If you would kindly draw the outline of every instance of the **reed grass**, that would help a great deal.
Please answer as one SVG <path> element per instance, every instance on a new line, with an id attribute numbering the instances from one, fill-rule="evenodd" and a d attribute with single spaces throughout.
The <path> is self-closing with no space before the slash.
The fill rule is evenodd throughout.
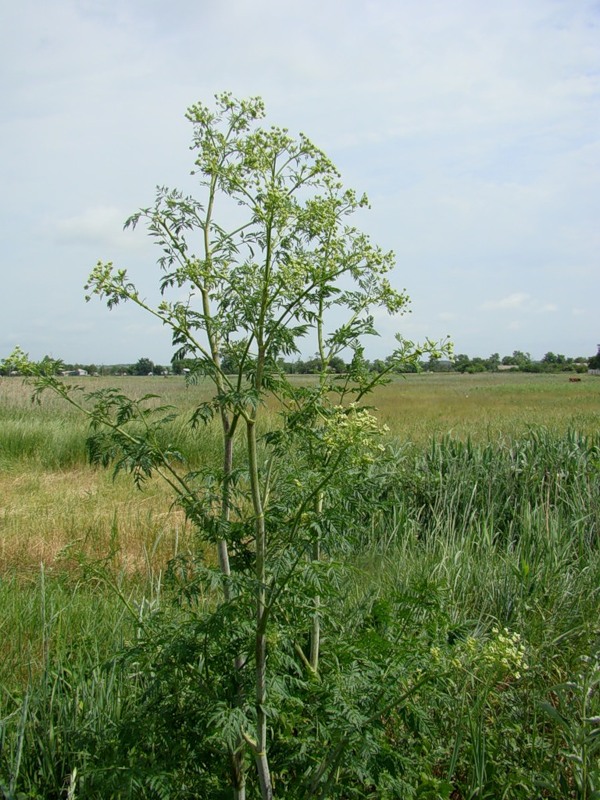
<path id="1" fill-rule="evenodd" d="M 508 797 L 593 798 L 600 787 L 600 766 L 597 722 L 600 712 L 600 436 L 556 433 L 545 428 L 530 431 L 527 438 L 482 445 L 445 438 L 432 442 L 428 450 L 412 450 L 391 486 L 393 514 L 379 519 L 362 538 L 363 571 L 354 592 L 386 602 L 398 595 L 415 604 L 427 621 L 422 624 L 433 642 L 442 632 L 451 649 L 461 650 L 461 641 L 482 642 L 502 629 L 517 635 L 525 648 L 528 670 L 522 676 L 509 675 L 496 684 L 466 674 L 462 690 L 458 671 L 454 680 L 458 707 L 445 708 L 434 687 L 415 713 L 434 731 L 433 740 L 443 745 L 422 755 L 421 769 L 439 776 L 447 777 L 456 797 Z"/>

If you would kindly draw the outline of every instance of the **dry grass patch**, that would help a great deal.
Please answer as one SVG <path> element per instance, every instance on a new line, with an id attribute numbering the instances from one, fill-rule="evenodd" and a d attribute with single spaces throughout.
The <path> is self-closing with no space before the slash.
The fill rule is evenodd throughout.
<path id="1" fill-rule="evenodd" d="M 0 474 L 0 569 L 25 573 L 38 571 L 41 562 L 50 570 L 68 570 L 83 560 L 96 561 L 110 559 L 114 567 L 129 574 L 159 570 L 178 550 L 189 546 L 190 531 L 180 510 L 171 507 L 171 498 L 160 481 L 150 481 L 143 492 L 134 488 L 128 476 L 120 476 L 114 481 L 108 472 L 84 467 L 68 471 L 11 473 Z"/>

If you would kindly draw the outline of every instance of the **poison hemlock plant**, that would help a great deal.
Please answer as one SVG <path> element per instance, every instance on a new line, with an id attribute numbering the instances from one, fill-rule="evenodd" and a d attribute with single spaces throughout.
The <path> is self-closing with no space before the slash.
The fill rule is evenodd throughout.
<path id="1" fill-rule="evenodd" d="M 368 729 L 409 696 L 411 681 L 399 682 L 398 669 L 382 645 L 368 667 L 349 646 L 334 648 L 335 614 L 343 614 L 343 571 L 336 563 L 356 519 L 377 494 L 369 490 L 369 473 L 384 450 L 381 428 L 365 404 L 369 394 L 400 363 L 416 364 L 425 352 L 436 357 L 448 348 L 428 341 L 420 347 L 401 339 L 384 373 L 370 374 L 363 356 L 363 338 L 375 334 L 374 311 L 398 314 L 407 309 L 408 297 L 392 288 L 387 277 L 394 260 L 351 224 L 352 215 L 368 202 L 343 186 L 332 162 L 302 134 L 294 140 L 285 129 L 261 127 L 264 110 L 261 99 L 239 101 L 226 94 L 217 96 L 215 110 L 198 103 L 188 110 L 201 200 L 159 187 L 154 204 L 128 219 L 127 227 L 143 226 L 158 245 L 162 301 L 153 306 L 140 293 L 126 271 L 102 262 L 92 271 L 85 290 L 113 306 L 129 300 L 170 328 L 177 359 L 193 360 L 190 382 L 209 380 L 214 390 L 211 399 L 198 405 L 188 423 L 201 436 L 208 425 L 220 426 L 220 462 L 187 472 L 181 454 L 164 443 L 164 429 L 178 411 L 157 406 L 154 396 L 133 400 L 114 389 L 102 389 L 88 394 L 59 380 L 47 365 L 19 365 L 37 376 L 37 393 L 51 388 L 88 415 L 91 426 L 89 453 L 93 461 L 131 472 L 139 485 L 156 473 L 168 482 L 202 544 L 192 564 L 172 565 L 186 595 L 197 598 L 175 616 L 164 615 L 137 645 L 136 657 L 149 671 L 146 712 L 154 714 L 156 752 L 168 746 L 172 760 L 190 764 L 212 794 L 228 780 L 233 798 L 273 797 L 276 783 L 297 796 L 333 796 L 331 785 L 346 748 L 365 748 L 373 735 Z M 284 374 L 279 361 L 312 342 L 321 369 L 312 383 L 300 386 Z M 382 688 L 362 702 L 348 705 L 351 686 L 361 690 L 374 681 Z M 330 366 L 345 352 L 354 354 L 346 375 L 334 375 Z M 216 546 L 218 569 L 202 556 L 206 543 Z M 272 751 L 287 747 L 288 755 L 273 770 Z M 267 402 L 278 409 L 279 423 L 270 426 Z M 308 741 L 301 729 L 303 720 L 320 741 Z M 177 742 L 167 736 L 166 718 L 177 732 Z M 322 715 L 321 726 L 308 721 L 313 712 Z M 290 742 L 298 763 L 289 760 Z"/>

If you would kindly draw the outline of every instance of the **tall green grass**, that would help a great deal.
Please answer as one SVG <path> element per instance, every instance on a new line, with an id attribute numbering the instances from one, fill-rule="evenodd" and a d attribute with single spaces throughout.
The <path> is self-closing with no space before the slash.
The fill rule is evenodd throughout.
<path id="1" fill-rule="evenodd" d="M 84 460 L 86 429 L 85 423 L 79 418 L 71 419 L 50 414 L 39 415 L 20 409 L 7 413 L 0 410 L 0 470 L 11 469 L 20 464 L 26 463 L 33 467 L 42 467 L 46 469 L 68 469 L 80 465 Z"/>
<path id="2" fill-rule="evenodd" d="M 381 420 L 387 424 L 395 437 L 421 445 L 451 432 L 455 439 L 495 442 L 504 436 L 525 436 L 531 427 L 546 427 L 564 433 L 570 428 L 589 435 L 597 430 L 600 422 L 600 378 L 585 375 L 581 383 L 572 384 L 562 375 L 485 374 L 481 375 L 432 374 L 397 377 L 389 385 L 378 388 L 372 399 Z M 32 405 L 30 397 L 31 389 L 18 378 L 2 378 L 0 382 L 0 470 L 29 465 L 52 469 L 69 469 L 85 462 L 86 421 L 56 397 L 44 394 L 39 405 Z M 209 397 L 209 384 L 203 381 L 187 386 L 183 378 L 138 377 L 82 378 L 78 384 L 87 392 L 114 385 L 133 398 L 149 394 L 160 395 L 160 403 L 177 407 L 180 415 L 165 433 L 194 467 L 211 457 L 216 431 L 191 431 L 187 423 L 195 407 Z M 297 382 L 310 382 L 310 376 L 297 376 Z M 272 408 L 275 425 L 277 407 L 274 403 Z"/>
<path id="3" fill-rule="evenodd" d="M 377 598 L 390 598 L 396 591 L 409 596 L 419 587 L 427 603 L 440 604 L 435 626 L 445 626 L 449 643 L 489 636 L 491 631 L 506 629 L 519 635 L 526 649 L 529 671 L 520 679 L 489 686 L 479 678 L 463 688 L 464 704 L 447 718 L 437 716 L 435 691 L 419 710 L 440 741 L 446 742 L 428 767 L 436 774 L 446 774 L 460 797 L 512 797 L 593 798 L 600 789 L 600 693 L 600 436 L 531 429 L 526 438 L 479 445 L 446 438 L 434 440 L 426 450 L 406 453 L 400 470 L 390 476 L 388 486 L 393 514 L 379 518 L 362 540 L 367 573 L 378 578 Z"/>
<path id="4" fill-rule="evenodd" d="M 600 474 L 600 435 L 584 435 L 572 430 L 560 435 L 545 428 L 529 429 L 527 436 L 514 440 L 502 440 L 475 446 L 469 439 L 465 442 L 448 437 L 433 441 L 427 449 L 413 459 L 404 460 L 399 475 L 399 501 L 408 502 L 429 536 L 441 533 L 446 541 L 455 537 L 481 543 L 489 539 L 508 548 L 539 525 L 534 518 L 541 515 L 540 524 L 555 527 L 563 537 L 566 527 L 569 540 L 577 542 L 579 548 L 587 548 L 596 542 L 600 528 L 599 486 Z"/>
<path id="5" fill-rule="evenodd" d="M 75 582 L 67 577 L 49 578 L 42 567 L 35 580 L 5 579 L 0 584 L 0 617 L 2 621 L 2 657 L 0 661 L 0 795 L 11 799 L 79 797 L 99 754 L 109 749 L 123 706 L 131 695 L 131 676 L 124 676 L 112 658 L 135 634 L 135 601 L 130 588 L 106 592 L 106 584 L 98 578 Z"/>
<path id="6" fill-rule="evenodd" d="M 66 470 L 86 464 L 86 440 L 88 436 L 88 425 L 86 417 L 72 407 L 49 394 L 43 395 L 38 403 L 31 403 L 31 386 L 15 378 L 0 380 L 0 470 L 18 470 L 20 466 L 33 469 Z M 124 378 L 121 387 L 118 379 L 89 378 L 82 386 L 83 394 L 115 385 L 135 399 L 148 394 L 161 394 L 150 405 L 172 405 L 178 408 L 177 417 L 163 429 L 163 438 L 180 451 L 190 466 L 194 467 L 214 460 L 215 444 L 218 440 L 218 427 L 214 425 L 192 430 L 189 421 L 195 407 L 207 398 L 208 384 L 187 386 L 182 379 Z"/>

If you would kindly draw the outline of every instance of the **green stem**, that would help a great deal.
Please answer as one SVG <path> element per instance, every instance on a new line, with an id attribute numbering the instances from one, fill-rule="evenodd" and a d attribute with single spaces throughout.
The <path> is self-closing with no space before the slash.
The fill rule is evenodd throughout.
<path id="1" fill-rule="evenodd" d="M 227 525 L 231 516 L 231 478 L 233 470 L 233 439 L 239 415 L 230 416 L 221 402 L 220 411 L 223 439 L 223 478 L 221 498 L 221 521 Z M 213 328 L 209 291 L 205 284 L 201 287 L 202 307 L 212 361 L 216 368 L 214 379 L 218 394 L 221 395 L 224 389 L 225 376 L 221 368 L 220 342 Z M 246 795 L 245 786 L 246 782 L 243 758 L 243 741 L 240 735 L 240 744 L 231 755 L 231 769 L 234 800 L 245 800 Z M 220 569 L 225 578 L 223 591 L 225 601 L 230 602 L 232 595 L 230 579 L 231 571 L 227 541 L 224 537 L 217 542 L 217 553 Z M 216 175 L 213 175 L 210 183 L 209 199 L 203 231 L 205 258 L 208 263 L 212 261 L 210 235 L 210 230 L 214 200 L 217 183 Z M 236 669 L 241 670 L 245 657 L 238 655 L 235 660 Z"/>
<path id="2" fill-rule="evenodd" d="M 255 607 L 256 617 L 255 648 L 255 699 L 257 720 L 256 727 L 256 739 L 254 751 L 261 792 L 262 800 L 270 800 L 273 796 L 268 760 L 266 755 L 267 743 L 267 720 L 265 708 L 267 695 L 266 686 L 266 630 L 267 624 L 266 589 L 266 531 L 264 511 L 260 488 L 257 451 L 256 428 L 255 419 L 247 421 L 247 440 L 251 491 L 255 520 L 256 557 L 255 570 L 256 588 Z"/>
<path id="3" fill-rule="evenodd" d="M 309 660 L 313 673 L 318 674 L 320 648 L 321 635 L 320 616 L 320 595 L 315 595 L 313 602 L 314 607 L 310 637 L 310 651 Z M 313 562 L 319 562 L 321 558 L 320 534 L 316 533 L 312 546 L 311 558 Z M 323 492 L 320 492 L 316 499 L 315 508 L 317 519 L 320 517 L 323 507 Z"/>

